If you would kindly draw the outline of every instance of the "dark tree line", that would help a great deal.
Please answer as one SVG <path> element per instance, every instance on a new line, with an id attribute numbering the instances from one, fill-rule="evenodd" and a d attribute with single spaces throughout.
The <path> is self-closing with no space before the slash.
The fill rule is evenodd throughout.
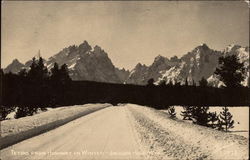
<path id="1" fill-rule="evenodd" d="M 68 74 L 68 70 L 66 65 L 63 65 L 59 68 L 58 64 L 55 63 L 53 68 L 52 68 L 50 73 L 45 65 L 44 65 L 42 57 L 37 60 L 33 57 L 32 63 L 29 70 L 24 70 L 26 69 L 21 70 L 18 74 L 8 73 L 4 74 L 2 70 L 1 72 L 2 88 L 2 92 L 1 119 L 4 119 L 8 113 L 12 111 L 18 106 L 18 109 L 16 114 L 16 118 L 25 117 L 23 116 L 33 115 L 39 108 L 43 110 L 47 107 L 55 107 L 60 101 L 64 102 L 64 92 L 70 84 L 71 80 Z"/>
<path id="2" fill-rule="evenodd" d="M 96 82 L 84 81 L 72 81 L 69 89 L 64 93 L 66 96 L 69 104 L 73 104 L 96 103 L 100 102 L 103 103 L 110 103 L 114 104 L 121 103 L 133 103 L 153 107 L 159 109 L 166 108 L 166 106 L 176 105 L 201 106 L 207 105 L 208 106 L 225 106 L 223 105 L 232 106 L 243 106 L 247 105 L 249 101 L 248 96 L 248 87 L 243 87 L 230 89 L 230 94 L 234 94 L 233 98 L 229 98 L 228 94 L 229 94 L 228 90 L 221 88 L 206 87 L 194 86 L 164 86 L 166 87 L 158 86 L 143 86 L 127 84 L 113 84 Z"/>

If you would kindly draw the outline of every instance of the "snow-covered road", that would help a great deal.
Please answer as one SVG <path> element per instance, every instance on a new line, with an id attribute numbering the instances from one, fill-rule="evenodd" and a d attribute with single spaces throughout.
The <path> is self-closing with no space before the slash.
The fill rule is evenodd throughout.
<path id="1" fill-rule="evenodd" d="M 1 158 L 6 160 L 15 159 L 90 159 L 143 159 L 142 155 L 138 155 L 141 153 L 139 144 L 130 121 L 126 107 L 109 107 L 82 117 L 60 127 L 45 133 L 4 149 L 1 152 Z"/>

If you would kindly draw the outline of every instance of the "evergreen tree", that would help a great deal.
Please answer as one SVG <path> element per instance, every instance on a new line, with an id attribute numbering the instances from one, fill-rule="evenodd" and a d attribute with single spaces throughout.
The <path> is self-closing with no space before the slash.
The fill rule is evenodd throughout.
<path id="1" fill-rule="evenodd" d="M 186 77 L 185 82 L 185 86 L 188 86 L 188 79 Z"/>
<path id="2" fill-rule="evenodd" d="M 199 82 L 199 85 L 202 87 L 207 87 L 208 85 L 208 84 L 207 80 L 203 77 L 202 78 Z"/>
<path id="3" fill-rule="evenodd" d="M 196 106 L 192 108 L 191 112 L 193 123 L 204 126 L 208 126 L 210 124 L 208 124 L 210 121 L 210 114 L 208 113 L 209 107 L 206 106 L 202 107 Z"/>
<path id="4" fill-rule="evenodd" d="M 173 84 L 171 80 L 170 80 L 168 84 L 166 85 L 169 86 L 173 86 Z"/>
<path id="5" fill-rule="evenodd" d="M 52 81 L 58 84 L 58 83 L 62 85 L 69 83 L 71 81 L 71 77 L 70 79 L 68 68 L 66 64 L 63 64 L 60 69 L 57 63 L 54 63 L 54 67 L 51 70 L 51 75 L 50 77 L 51 81 Z"/>
<path id="6" fill-rule="evenodd" d="M 4 106 L 2 104 L 0 107 L 0 121 L 5 120 L 8 114 L 15 110 L 15 107 L 8 106 Z"/>
<path id="7" fill-rule="evenodd" d="M 183 116 L 183 120 L 193 120 L 191 119 L 192 115 L 193 106 L 183 106 L 183 110 L 185 111 L 181 111 L 181 114 L 179 115 Z"/>
<path id="8" fill-rule="evenodd" d="M 69 76 L 67 65 L 65 64 L 62 65 L 60 69 L 59 66 L 57 63 L 54 63 L 54 65 L 52 69 L 51 68 L 51 72 L 50 81 L 51 87 L 50 87 L 52 91 L 51 92 L 50 105 L 54 106 L 57 105 L 64 104 L 68 101 L 65 97 L 65 92 L 67 91 L 71 81 L 71 79 Z"/>
<path id="9" fill-rule="evenodd" d="M 35 113 L 37 112 L 38 108 L 34 107 L 22 106 L 23 107 L 19 107 L 18 106 L 17 111 L 15 115 L 16 120 L 17 119 L 22 117 L 31 116 Z"/>
<path id="10" fill-rule="evenodd" d="M 51 76 L 50 77 L 51 81 L 57 83 L 58 80 L 59 82 L 60 78 L 60 72 L 59 67 L 57 63 L 54 63 L 53 69 L 52 67 L 51 70 Z"/>
<path id="11" fill-rule="evenodd" d="M 209 122 L 210 120 L 212 124 L 210 126 L 213 128 L 217 127 L 216 126 L 215 121 L 216 123 L 219 119 L 218 120 L 218 116 L 216 112 L 209 112 Z"/>
<path id="12" fill-rule="evenodd" d="M 224 83 L 228 88 L 237 87 L 241 86 L 241 81 L 245 80 L 244 79 L 244 75 L 243 75 L 245 71 L 244 64 L 239 62 L 239 58 L 235 55 L 230 55 L 232 56 L 220 57 L 219 60 L 220 67 L 216 69 L 215 74 L 218 75 L 220 80 L 224 82 Z"/>
<path id="13" fill-rule="evenodd" d="M 68 68 L 66 64 L 63 64 L 60 69 L 60 78 L 61 82 L 63 85 L 68 84 L 71 80 L 71 78 L 69 76 L 69 72 Z"/>
<path id="14" fill-rule="evenodd" d="M 154 86 L 154 80 L 155 79 L 151 78 L 147 81 L 147 86 Z"/>
<path id="15" fill-rule="evenodd" d="M 174 106 L 170 106 L 168 109 L 168 114 L 171 116 L 169 117 L 173 119 L 176 118 L 176 114 Z"/>
<path id="16" fill-rule="evenodd" d="M 27 77 L 27 73 L 26 69 L 23 69 L 19 71 L 18 74 L 19 76 L 25 78 L 23 77 Z"/>
<path id="17" fill-rule="evenodd" d="M 30 66 L 30 69 L 27 76 L 29 79 L 29 80 L 36 79 L 37 79 L 37 67 L 38 69 L 37 64 L 35 59 L 33 56 L 32 62 Z"/>
<path id="18" fill-rule="evenodd" d="M 48 78 L 48 73 L 46 65 L 45 67 L 44 65 L 42 57 L 41 57 L 37 60 L 33 57 L 32 62 L 29 70 L 25 79 L 27 79 L 27 83 L 26 81 L 27 86 L 25 90 L 23 88 L 22 94 L 26 95 L 27 98 L 23 97 L 24 101 L 23 105 L 18 109 L 18 114 L 21 115 L 16 117 L 25 116 L 25 112 L 27 115 L 31 115 L 35 112 L 36 112 L 38 108 L 43 108 L 47 105 L 47 101 L 44 100 L 49 98 L 48 97 L 48 87 L 49 87 L 47 82 Z M 24 71 L 23 73 L 19 73 L 24 75 Z"/>
<path id="19" fill-rule="evenodd" d="M 234 120 L 232 120 L 232 116 L 233 117 L 229 111 L 228 107 L 224 107 L 222 108 L 223 110 L 224 111 L 220 112 L 219 119 L 219 129 L 225 130 L 227 132 L 229 129 L 234 127 Z"/>
<path id="20" fill-rule="evenodd" d="M 28 72 L 27 77 L 35 83 L 41 83 L 48 78 L 48 71 L 46 66 L 45 68 L 42 57 L 40 57 L 38 61 L 34 58 L 32 59 L 32 63 L 30 67 L 30 70 Z"/>
<path id="21" fill-rule="evenodd" d="M 224 128 L 222 122 L 223 121 L 218 120 L 217 129 L 220 130 L 224 130 Z"/>
<path id="22" fill-rule="evenodd" d="M 48 77 L 48 72 L 47 67 L 44 66 L 43 58 L 41 56 L 38 61 L 37 68 L 38 66 L 38 69 L 39 79 L 44 80 L 46 80 Z"/>
<path id="23" fill-rule="evenodd" d="M 196 86 L 196 84 L 194 80 L 192 80 L 192 85 L 195 86 Z"/>
<path id="24" fill-rule="evenodd" d="M 3 69 L 1 67 L 0 71 L 0 75 L 1 81 L 4 75 Z"/>
<path id="25" fill-rule="evenodd" d="M 176 82 L 174 86 L 181 86 L 181 82 Z"/>
<path id="26" fill-rule="evenodd" d="M 166 86 L 166 81 L 165 80 L 161 80 L 159 83 L 159 86 L 163 87 Z"/>

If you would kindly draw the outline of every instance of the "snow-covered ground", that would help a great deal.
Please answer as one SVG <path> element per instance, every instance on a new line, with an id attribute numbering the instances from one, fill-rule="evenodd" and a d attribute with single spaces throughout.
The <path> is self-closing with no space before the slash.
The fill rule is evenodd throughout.
<path id="1" fill-rule="evenodd" d="M 33 128 L 33 130 L 39 129 L 40 124 L 45 128 L 50 125 L 51 119 L 57 122 L 63 117 L 67 117 L 70 115 L 80 115 L 76 119 L 66 124 L 44 133 L 3 149 L 0 151 L 0 159 L 6 160 L 13 159 L 71 159 L 163 159 L 248 159 L 248 143 L 249 139 L 243 136 L 219 131 L 214 129 L 193 124 L 189 122 L 178 119 L 170 119 L 168 114 L 163 111 L 156 110 L 151 108 L 132 104 L 122 104 L 117 106 L 107 107 L 109 104 L 87 104 L 89 105 L 60 108 L 28 117 L 17 119 L 3 121 L 5 127 L 0 129 L 7 135 L 13 133 L 30 133 L 28 132 L 20 132 L 25 128 Z M 98 111 L 85 115 L 96 109 Z M 10 126 L 16 126 L 13 130 Z"/>
<path id="2" fill-rule="evenodd" d="M 38 114 L 48 111 L 53 110 L 61 110 L 61 109 L 66 107 L 53 108 L 47 107 L 46 110 L 37 109 L 39 110 L 33 115 Z M 14 111 L 10 112 L 6 117 L 6 121 L 7 120 L 15 119 L 15 115 L 17 111 L 18 107 L 16 107 Z"/>
<path id="3" fill-rule="evenodd" d="M 142 144 L 147 147 L 152 154 L 150 155 L 152 159 L 248 159 L 248 141 L 249 139 L 243 136 L 237 135 L 216 130 L 210 128 L 197 125 L 184 121 L 178 119 L 174 120 L 170 119 L 168 115 L 161 111 L 146 107 L 130 104 L 129 103 L 128 107 L 132 114 L 136 123 L 136 129 L 139 134 Z"/>
<path id="4" fill-rule="evenodd" d="M 229 130 L 232 131 L 232 133 L 244 136 L 248 138 L 249 136 L 249 107 L 245 106 L 241 106 L 243 107 L 228 107 L 229 111 L 233 116 L 233 120 L 235 121 L 234 126 L 235 127 Z M 184 118 L 180 115 L 181 111 L 183 111 L 183 107 L 181 106 L 174 106 L 175 108 L 177 118 L 181 120 Z M 211 112 L 215 112 L 218 114 L 223 111 L 222 108 L 223 107 L 209 107 L 209 111 Z M 166 113 L 166 110 L 162 110 L 165 111 Z"/>
<path id="5" fill-rule="evenodd" d="M 31 137 L 59 126 L 64 124 L 70 121 L 80 117 L 87 114 L 104 108 L 110 106 L 110 104 L 88 104 L 84 105 L 70 106 L 65 107 L 61 107 L 53 109 L 49 109 L 48 111 L 39 113 L 32 116 L 29 116 L 17 119 L 13 119 L 1 121 L 1 139 L 0 137 L 1 144 L 1 148 L 5 147 L 20 141 Z"/>

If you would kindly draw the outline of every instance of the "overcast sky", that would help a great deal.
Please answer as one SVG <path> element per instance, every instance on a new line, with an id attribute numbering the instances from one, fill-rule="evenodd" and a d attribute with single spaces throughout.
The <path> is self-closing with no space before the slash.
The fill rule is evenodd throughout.
<path id="1" fill-rule="evenodd" d="M 166 2 L 162 1 L 126 2 L 111 1 L 79 2 L 65 2 L 67 1 L 55 2 L 50 1 L 44 2 L 27 1 L 25 2 L 8 2 L 4 1 L 2 5 L 1 58 L 2 67 L 6 67 L 15 57 L 23 63 L 30 59 L 41 50 L 42 57 L 47 58 L 57 53 L 62 49 L 70 45 L 74 44 L 78 45 L 86 39 L 92 47 L 99 45 L 107 52 L 114 65 L 120 68 L 132 69 L 139 62 L 150 65 L 158 54 L 168 57 L 176 55 L 180 57 L 202 43 L 206 43 L 211 48 L 221 50 L 230 44 L 238 44 L 244 46 L 249 46 L 249 11 L 246 3 L 229 1 L 225 2 L 191 1 L 178 1 Z"/>

